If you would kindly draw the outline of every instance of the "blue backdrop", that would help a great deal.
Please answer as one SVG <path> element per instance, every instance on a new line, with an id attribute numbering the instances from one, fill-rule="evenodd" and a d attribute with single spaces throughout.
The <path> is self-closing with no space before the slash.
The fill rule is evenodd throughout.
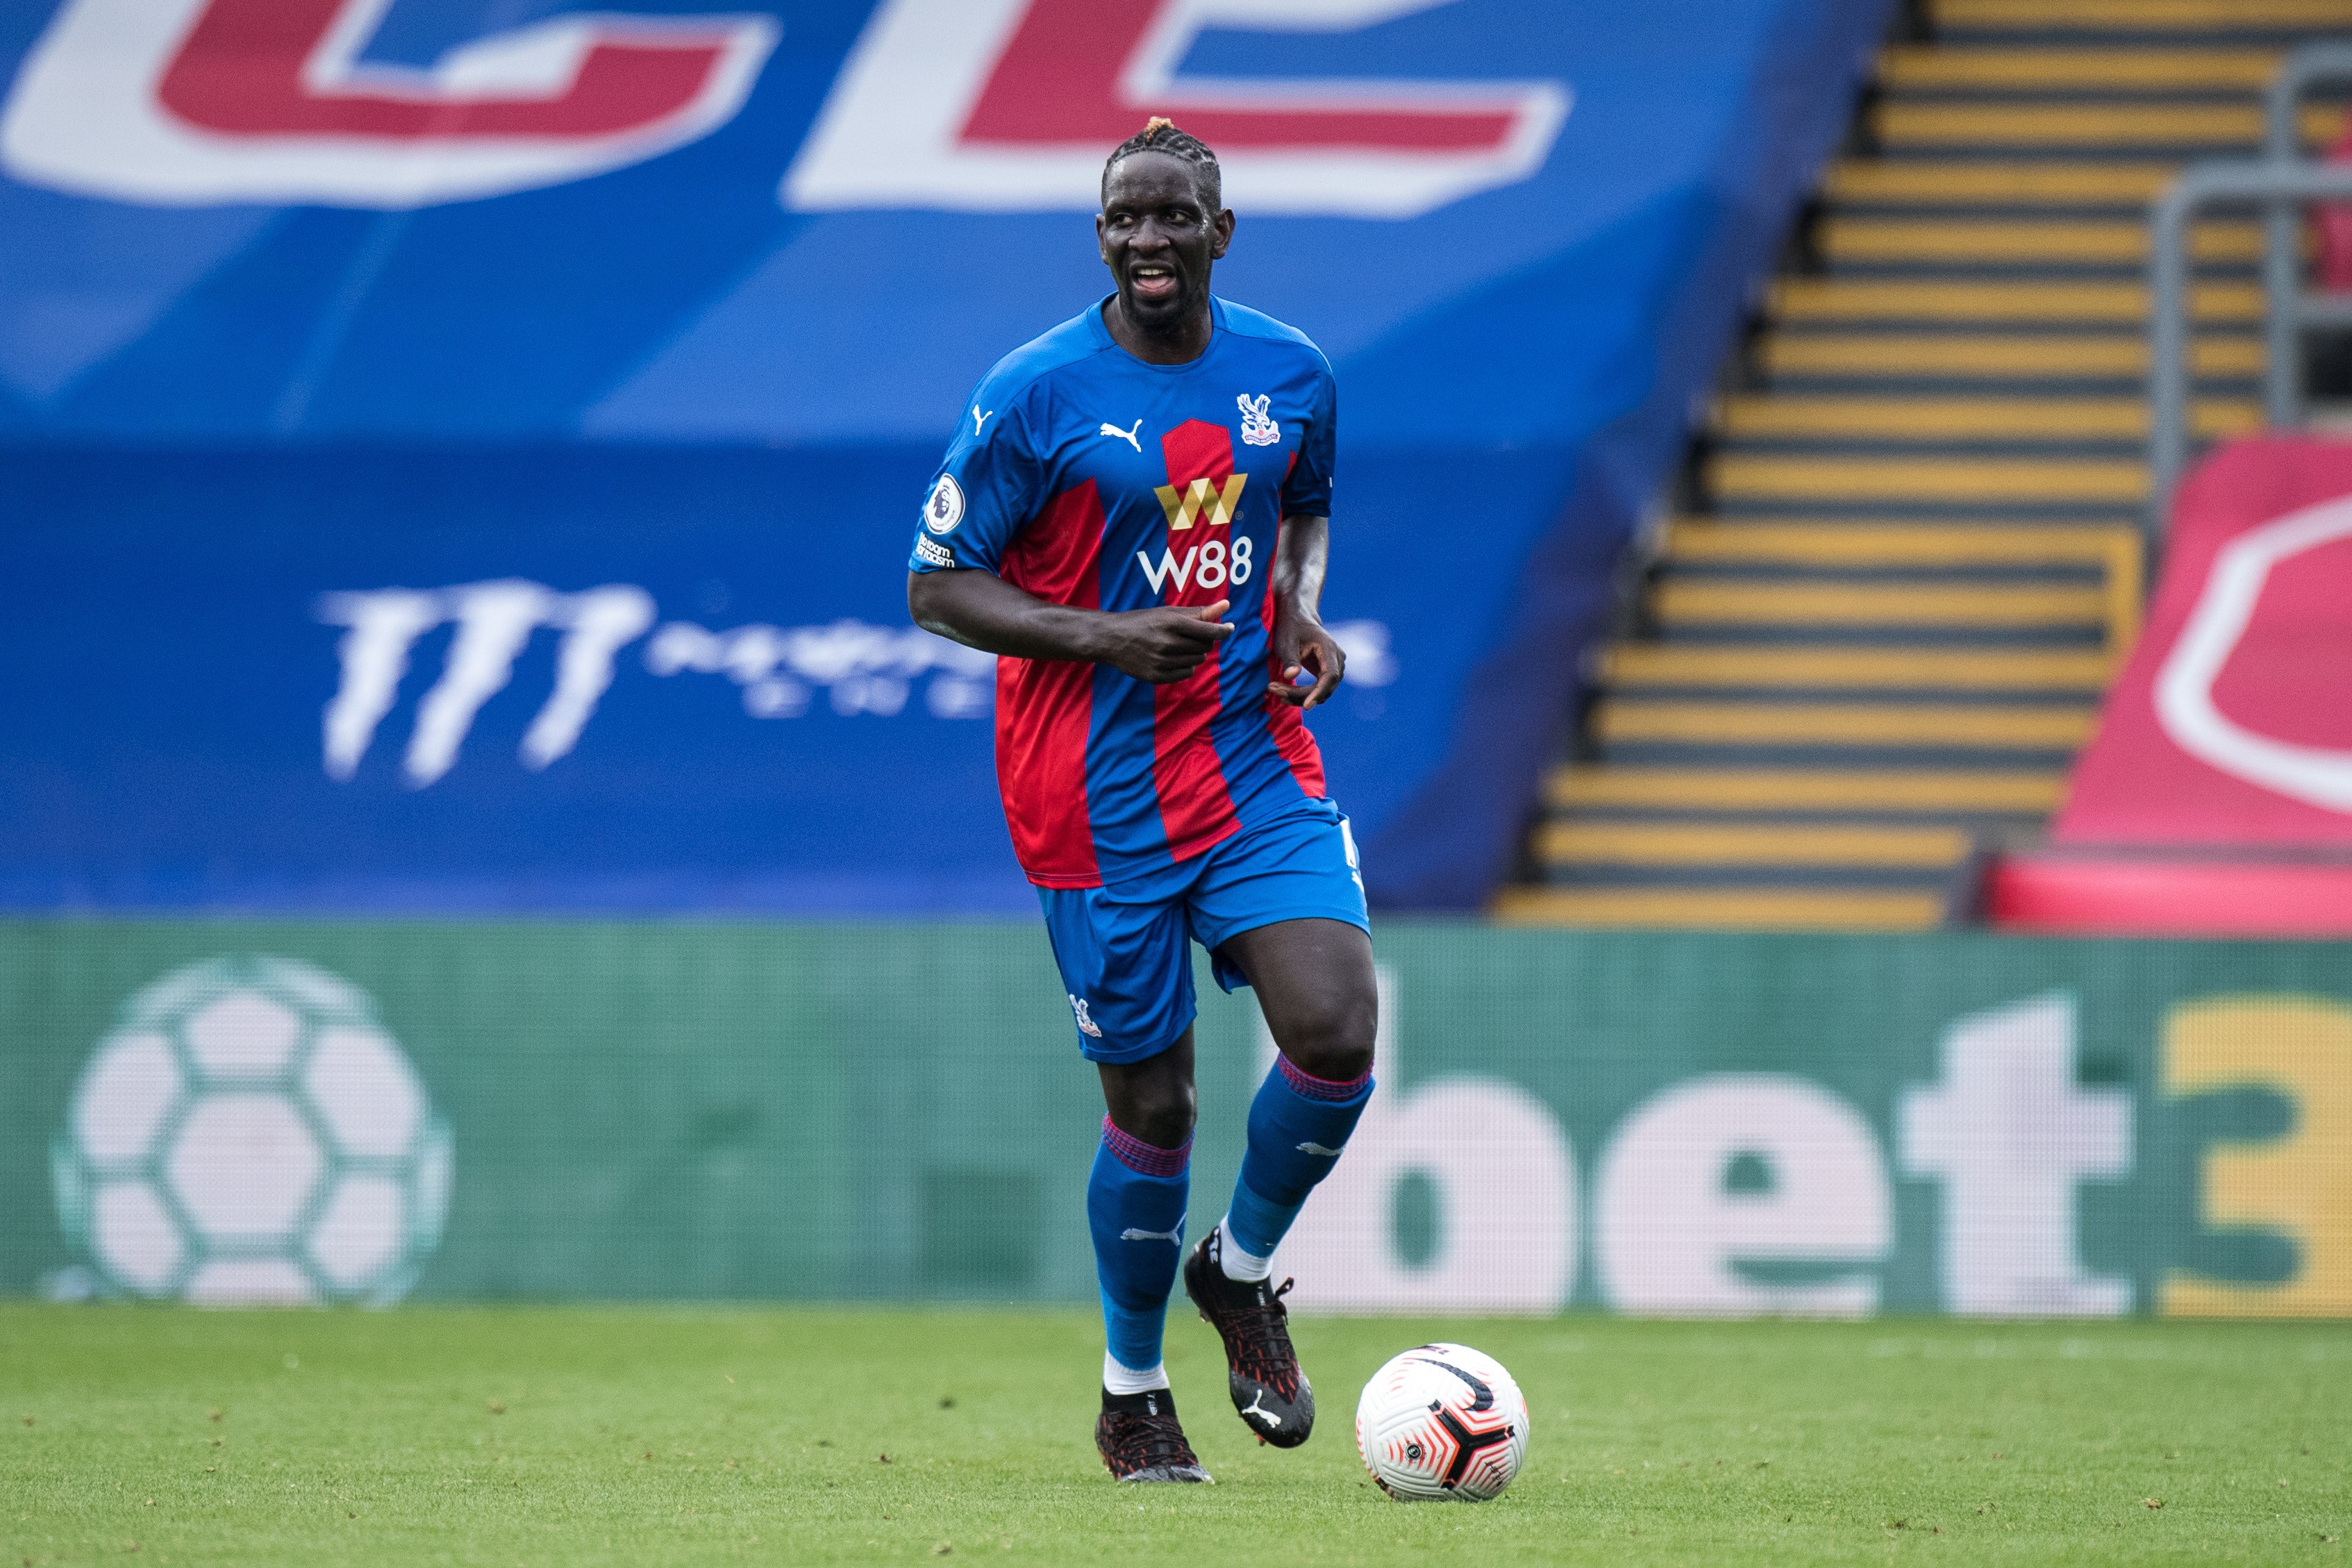
<path id="1" fill-rule="evenodd" d="M 1792 210 L 1845 121 L 1885 0 L 890 0 L 719 15 L 656 0 L 592 13 L 550 0 L 76 0 L 0 9 L 0 896 L 12 906 L 982 910 L 1028 909 L 994 799 L 985 663 L 906 626 L 902 563 L 923 483 L 972 383 L 994 358 L 1102 292 L 1088 187 L 1112 128 L 1165 107 L 1220 144 L 1241 226 L 1217 287 L 1315 335 L 1340 376 L 1342 441 L 1328 619 L 1343 626 L 1358 679 L 1314 721 L 1381 904 L 1472 908 L 1507 867 L 1624 541 L 1675 458 L 1689 416 Z"/>

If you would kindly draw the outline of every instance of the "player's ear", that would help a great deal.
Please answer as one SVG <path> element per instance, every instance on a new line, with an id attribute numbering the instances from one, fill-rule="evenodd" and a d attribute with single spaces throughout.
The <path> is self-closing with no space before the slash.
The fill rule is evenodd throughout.
<path id="1" fill-rule="evenodd" d="M 1107 267 L 1114 266 L 1108 246 L 1106 216 L 1099 210 L 1095 218 L 1095 226 L 1097 231 L 1098 253 Z"/>
<path id="2" fill-rule="evenodd" d="M 1211 252 L 1212 259 L 1223 259 L 1229 247 L 1236 223 L 1236 216 L 1232 208 L 1223 208 L 1216 213 L 1212 220 L 1213 236 Z"/>

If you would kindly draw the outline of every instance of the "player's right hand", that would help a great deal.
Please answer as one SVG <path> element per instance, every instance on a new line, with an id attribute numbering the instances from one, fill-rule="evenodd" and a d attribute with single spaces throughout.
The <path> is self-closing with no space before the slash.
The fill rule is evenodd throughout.
<path id="1" fill-rule="evenodd" d="M 1192 676 L 1219 642 L 1232 634 L 1234 626 L 1220 619 L 1230 607 L 1230 601 L 1221 600 L 1210 605 L 1194 607 L 1162 606 L 1112 614 L 1110 645 L 1099 660 L 1151 684 L 1170 684 Z"/>

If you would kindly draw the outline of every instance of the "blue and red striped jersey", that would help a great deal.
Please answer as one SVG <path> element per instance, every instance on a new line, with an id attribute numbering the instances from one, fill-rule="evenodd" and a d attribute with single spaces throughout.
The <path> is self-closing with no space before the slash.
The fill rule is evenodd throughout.
<path id="1" fill-rule="evenodd" d="M 1295 811 L 1326 795 L 1320 754 L 1297 708 L 1269 696 L 1272 562 L 1283 517 L 1329 514 L 1337 391 L 1328 362 L 1306 336 L 1268 316 L 1213 298 L 1213 333 L 1206 353 L 1184 365 L 1146 364 L 1115 343 L 1096 305 L 1004 358 L 982 381 L 927 495 L 910 569 L 982 568 L 1050 603 L 1110 611 L 1232 601 L 1233 634 L 1184 681 L 1157 687 L 1100 664 L 999 658 L 996 732 L 999 779 L 1016 855 L 1032 882 L 1055 889 L 1116 885 L 1202 854 L 1231 834 Z"/>

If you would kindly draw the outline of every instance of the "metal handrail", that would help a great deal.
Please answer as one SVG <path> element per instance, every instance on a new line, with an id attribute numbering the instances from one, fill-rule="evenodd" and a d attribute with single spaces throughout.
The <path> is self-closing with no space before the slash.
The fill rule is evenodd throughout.
<path id="1" fill-rule="evenodd" d="M 2266 89 L 2263 156 L 2273 162 L 2295 162 L 2303 157 L 2299 113 L 2303 99 L 2312 87 L 2326 81 L 2352 81 L 2352 42 L 2309 43 L 2290 52 Z M 2266 424 L 2282 429 L 2302 424 L 2304 416 L 2299 325 L 2294 313 L 2272 308 L 2265 312 L 2264 409 Z M 2274 301 L 2300 297 L 2300 212 L 2292 203 L 2273 202 L 2265 208 L 2263 279 L 2266 296 Z"/>
<path id="2" fill-rule="evenodd" d="M 2313 85 L 2324 80 L 2352 80 L 2352 41 L 2310 43 L 2292 49 L 2266 89 L 2264 156 L 2273 159 L 2299 157 L 2302 146 L 2296 115 L 2302 99 Z"/>
<path id="3" fill-rule="evenodd" d="M 2189 339 L 2189 226 L 2200 210 L 2212 205 L 2269 203 L 2292 214 L 2305 201 L 2352 199 L 2352 165 L 2324 165 L 2302 161 L 2211 161 L 2192 164 L 2151 207 L 2148 262 L 2149 299 L 2149 505 L 2147 531 L 2151 548 L 2160 542 L 2172 494 L 2187 459 L 2189 439 L 2186 427 L 2192 377 L 2186 357 Z M 2305 298 L 2297 268 L 2296 231 L 2290 221 L 2284 247 L 2266 233 L 2265 281 L 2272 282 L 2277 250 L 2284 249 L 2286 287 L 2265 289 L 2266 335 L 2273 337 L 2280 322 L 2285 322 L 2289 373 L 2299 357 L 2300 333 L 2306 326 L 2352 322 L 2352 303 Z M 2273 371 L 2282 357 L 2273 347 Z M 2299 424 L 2299 415 L 2280 424 Z"/>

